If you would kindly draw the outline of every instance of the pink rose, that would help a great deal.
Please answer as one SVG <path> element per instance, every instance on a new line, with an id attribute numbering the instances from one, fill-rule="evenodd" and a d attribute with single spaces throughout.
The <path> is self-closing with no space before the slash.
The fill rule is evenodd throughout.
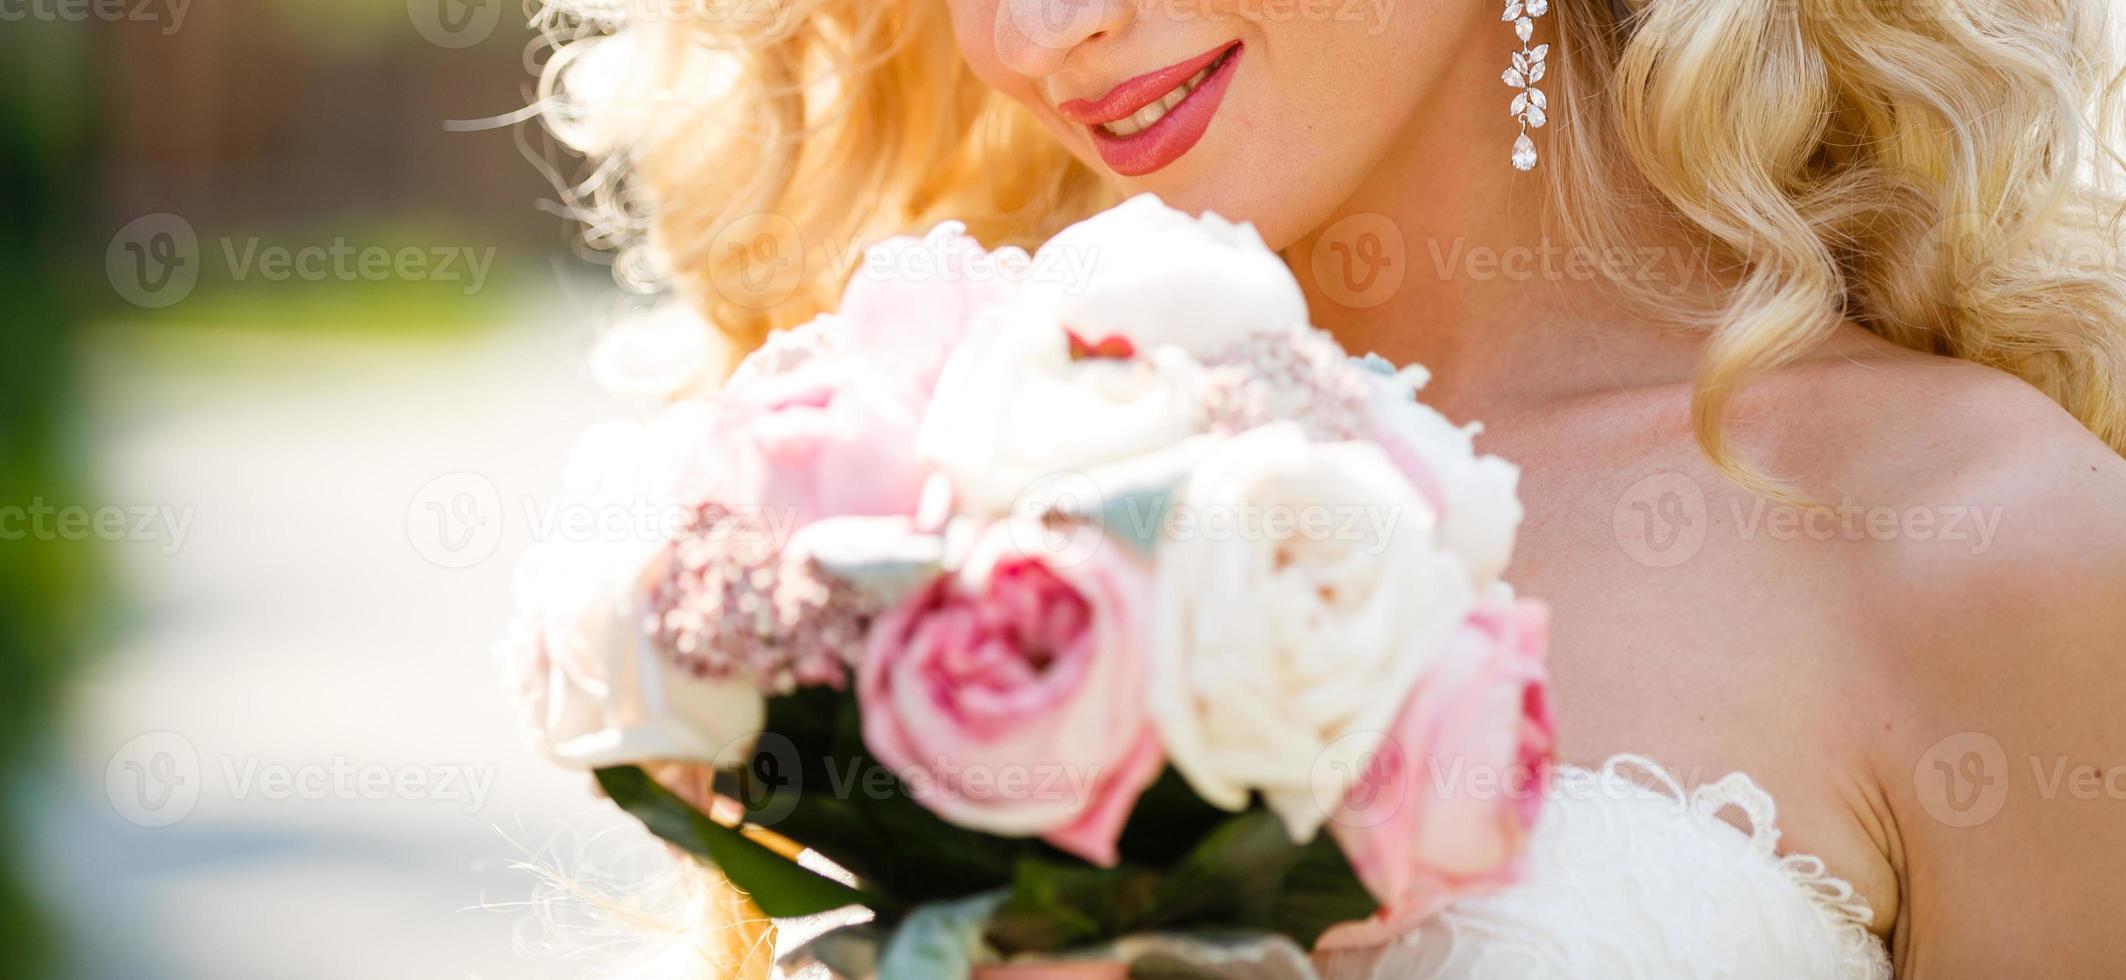
<path id="1" fill-rule="evenodd" d="M 1492 892 L 1515 880 L 1553 773 L 1555 739 L 1544 660 L 1547 643 L 1547 612 L 1538 602 L 1490 602 L 1475 611 L 1452 638 L 1438 663 L 1430 669 L 1329 826 L 1357 874 L 1383 907 L 1372 919 L 1335 927 L 1320 943 L 1326 948 L 1374 945 L 1401 933 L 1460 896 Z"/>
<path id="2" fill-rule="evenodd" d="M 1041 526 L 1000 523 L 983 532 L 963 569 L 935 580 L 875 625 L 857 671 L 866 745 L 881 762 L 902 776 L 915 798 L 955 825 L 1007 836 L 1040 835 L 1054 846 L 1106 867 L 1117 860 L 1115 845 L 1136 799 L 1165 764 L 1147 712 L 1146 620 L 1141 605 L 1150 592 L 1149 576 L 1117 547 L 1103 548 L 1082 563 L 1063 563 L 1020 543 L 1049 541 Z"/>
<path id="3" fill-rule="evenodd" d="M 922 238 L 901 236 L 872 245 L 845 290 L 837 316 L 845 322 L 849 345 L 888 375 L 905 380 L 927 400 L 950 354 L 966 336 L 979 312 L 1010 301 L 1019 294 L 1012 265 L 1025 260 L 1024 253 L 1009 249 L 988 253 L 955 222 L 946 222 Z"/>
<path id="4" fill-rule="evenodd" d="M 913 453 L 921 406 L 901 386 L 879 376 L 874 369 L 848 357 L 825 355 L 811 358 L 785 372 L 749 378 L 745 384 L 725 389 L 721 435 L 729 450 L 734 503 L 763 506 L 779 531 L 830 517 L 909 515 L 916 510 L 926 472 Z"/>

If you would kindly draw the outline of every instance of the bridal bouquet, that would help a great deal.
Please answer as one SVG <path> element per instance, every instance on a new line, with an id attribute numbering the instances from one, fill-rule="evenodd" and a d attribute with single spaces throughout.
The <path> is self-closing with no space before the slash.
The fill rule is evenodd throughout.
<path id="1" fill-rule="evenodd" d="M 1094 954 L 1205 976 L 1231 957 L 1262 959 L 1405 929 L 1452 899 L 1511 881 L 1547 782 L 1551 748 L 1541 607 L 1515 599 L 1501 579 L 1520 518 L 1514 467 L 1472 451 L 1472 434 L 1416 401 L 1425 373 L 1351 355 L 1309 324 L 1297 282 L 1249 226 L 1175 212 L 1146 195 L 1066 230 L 1037 252 L 983 250 L 955 225 L 873 247 L 833 314 L 770 338 L 713 398 L 676 402 L 645 424 L 596 428 L 576 450 L 568 483 L 594 513 L 655 514 L 651 527 L 534 545 L 518 572 L 521 611 L 501 654 L 534 743 L 560 763 L 595 769 L 607 794 L 663 838 L 714 864 L 774 917 L 862 905 L 874 918 L 815 940 L 807 953 L 848 976 L 955 977 L 984 962 Z M 669 790 L 674 762 L 713 776 L 718 805 Z M 848 872 L 834 876 L 792 859 L 801 846 Z"/>

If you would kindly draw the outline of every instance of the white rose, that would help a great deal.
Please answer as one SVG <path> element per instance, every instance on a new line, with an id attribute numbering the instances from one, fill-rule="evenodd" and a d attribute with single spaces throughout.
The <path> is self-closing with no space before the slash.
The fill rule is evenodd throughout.
<path id="1" fill-rule="evenodd" d="M 917 455 L 949 476 L 960 508 L 978 514 L 1006 514 L 1025 490 L 1044 477 L 1081 471 L 1101 464 L 1167 448 L 1196 432 L 1197 412 L 1194 379 L 1201 368 L 1179 350 L 1168 349 L 1128 360 L 1072 359 L 1066 335 L 1032 311 L 1014 308 L 989 317 L 947 362 L 917 439 Z"/>
<path id="2" fill-rule="evenodd" d="M 1154 716 L 1172 763 L 1204 799 L 1227 810 L 1242 809 L 1257 790 L 1296 840 L 1309 840 L 1328 816 L 1319 799 L 1341 800 L 1342 792 L 1315 793 L 1324 778 L 1348 788 L 1445 640 L 1473 607 L 1477 593 L 1460 559 L 1438 547 L 1431 509 L 1378 447 L 1368 442 L 1310 443 L 1295 423 L 1274 423 L 1230 438 L 1199 465 L 1182 492 L 1158 556 L 1154 638 Z"/>
<path id="3" fill-rule="evenodd" d="M 1438 495 L 1441 513 L 1438 536 L 1441 545 L 1461 557 L 1480 586 L 1497 581 L 1510 560 L 1524 512 L 1517 495 L 1518 468 L 1500 457 L 1477 454 L 1473 442 L 1481 426 L 1458 427 L 1433 408 L 1415 400 L 1427 377 L 1422 368 L 1411 368 L 1376 381 L 1370 407 L 1374 436 L 1413 483 L 1428 484 L 1420 489 Z"/>
<path id="4" fill-rule="evenodd" d="M 1253 333 L 1303 330 L 1309 321 L 1304 297 L 1288 267 L 1248 223 L 1232 223 L 1210 212 L 1197 219 L 1166 206 L 1155 195 L 1143 194 L 1061 231 L 1035 254 L 1027 297 L 1091 344 L 1110 336 L 1126 337 L 1139 352 L 1171 344 L 1202 360 Z"/>
<path id="5" fill-rule="evenodd" d="M 765 701 L 751 680 L 702 678 L 678 668 L 652 645 L 645 626 L 646 598 L 685 502 L 706 478 L 701 452 L 710 415 L 697 404 L 681 404 L 646 426 L 613 422 L 587 430 L 571 455 L 563 497 L 569 514 L 586 507 L 593 521 L 556 521 L 553 527 L 589 535 L 540 541 L 528 549 L 515 574 L 518 616 L 496 651 L 533 745 L 559 763 L 587 768 L 656 760 L 693 761 L 729 765 L 739 762 L 764 723 Z"/>

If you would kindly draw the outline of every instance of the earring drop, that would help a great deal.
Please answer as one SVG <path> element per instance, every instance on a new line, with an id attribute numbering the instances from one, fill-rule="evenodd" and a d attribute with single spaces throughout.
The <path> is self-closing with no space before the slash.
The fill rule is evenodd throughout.
<path id="1" fill-rule="evenodd" d="M 1504 83 L 1518 90 L 1511 103 L 1510 114 L 1520 123 L 1520 133 L 1514 144 L 1511 162 L 1516 169 L 1525 172 L 1532 171 L 1539 161 L 1536 149 L 1529 130 L 1542 128 L 1547 123 L 1547 96 L 1535 85 L 1545 77 L 1550 44 L 1530 46 L 1534 29 L 1534 21 L 1548 12 L 1550 0 L 1507 0 L 1502 20 L 1513 23 L 1522 48 L 1512 55 L 1512 66 L 1503 73 Z"/>

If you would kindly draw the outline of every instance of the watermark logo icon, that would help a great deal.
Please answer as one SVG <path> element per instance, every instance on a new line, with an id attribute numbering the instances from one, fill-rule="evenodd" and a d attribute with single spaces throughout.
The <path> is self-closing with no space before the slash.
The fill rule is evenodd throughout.
<path id="1" fill-rule="evenodd" d="M 1381 773 L 1403 773 L 1412 766 L 1399 742 L 1376 733 L 1352 732 L 1329 744 L 1317 758 L 1309 779 L 1315 803 L 1339 825 L 1355 830 L 1380 826 L 1401 811 L 1409 784 L 1402 784 L 1402 792 L 1390 792 L 1384 780 L 1369 781 L 1364 778 L 1370 769 Z"/>
<path id="2" fill-rule="evenodd" d="M 1992 736 L 1979 732 L 1959 732 L 1937 741 L 1923 754 L 1914 771 L 1915 792 L 1923 809 L 1934 819 L 1952 828 L 1974 827 L 1990 821 L 2001 811 L 2007 798 L 2008 762 L 2002 744 Z"/>
<path id="3" fill-rule="evenodd" d="M 170 306 L 187 298 L 198 281 L 201 259 L 197 234 L 188 221 L 172 213 L 154 213 L 136 219 L 117 231 L 106 248 L 105 265 L 108 281 L 122 298 L 137 306 L 150 309 Z"/>
<path id="4" fill-rule="evenodd" d="M 1633 483 L 1620 497 L 1612 513 L 1612 529 L 1617 543 L 1633 560 L 1653 569 L 1672 568 L 1690 560 L 1702 547 L 1710 524 L 1704 489 L 1688 475 L 1672 471 L 1651 474 Z"/>
<path id="5" fill-rule="evenodd" d="M 1103 515 L 1107 499 L 1098 483 L 1084 473 L 1066 471 L 1048 474 L 1028 484 L 1014 500 L 1009 513 L 1014 519 L 1006 526 L 1014 544 L 1023 551 L 1045 555 L 1048 563 L 1060 567 L 1076 566 L 1097 556 L 1106 537 L 1096 524 Z"/>
<path id="6" fill-rule="evenodd" d="M 1310 266 L 1316 284 L 1332 301 L 1350 309 L 1363 309 L 1378 306 L 1394 296 L 1403 284 L 1408 269 L 1407 246 L 1399 227 L 1390 218 L 1374 212 L 1349 215 L 1328 227 L 1310 250 Z"/>
<path id="7" fill-rule="evenodd" d="M 417 33 L 432 44 L 448 49 L 464 49 L 480 43 L 492 35 L 499 22 L 502 8 L 501 0 L 406 0 L 409 18 Z"/>
<path id="8" fill-rule="evenodd" d="M 1007 2 L 1000 4 L 995 34 L 1001 49 L 1010 50 L 1021 39 L 1034 46 L 1055 51 L 1067 50 L 1092 34 L 1107 13 L 1108 0 L 1033 0 L 1033 2 Z"/>
<path id="9" fill-rule="evenodd" d="M 729 302 L 751 309 L 766 309 L 787 301 L 802 284 L 805 267 L 804 243 L 800 230 L 790 218 L 779 214 L 765 212 L 742 217 L 724 226 L 711 242 L 710 280 L 719 295 Z"/>
<path id="10" fill-rule="evenodd" d="M 404 518 L 408 540 L 424 560 L 443 568 L 465 568 L 482 562 L 493 553 L 499 542 L 502 523 L 502 504 L 499 492 L 491 480 L 478 473 L 459 471 L 438 476 L 419 489 L 409 502 Z"/>
<path id="11" fill-rule="evenodd" d="M 197 751 L 187 739 L 174 732 L 160 731 L 139 735 L 121 746 L 108 761 L 105 773 L 105 787 L 109 801 L 117 815 L 138 827 L 155 828 L 168 826 L 188 817 L 198 802 L 202 777 Z"/>
<path id="12" fill-rule="evenodd" d="M 805 789 L 803 778 L 803 759 L 793 742 L 778 733 L 769 732 L 760 735 L 749 748 L 750 754 L 743 766 L 730 772 L 732 783 L 725 787 L 730 798 L 746 807 L 746 822 L 770 829 L 792 813 Z M 737 742 L 715 757 L 721 759 L 740 749 Z"/>

